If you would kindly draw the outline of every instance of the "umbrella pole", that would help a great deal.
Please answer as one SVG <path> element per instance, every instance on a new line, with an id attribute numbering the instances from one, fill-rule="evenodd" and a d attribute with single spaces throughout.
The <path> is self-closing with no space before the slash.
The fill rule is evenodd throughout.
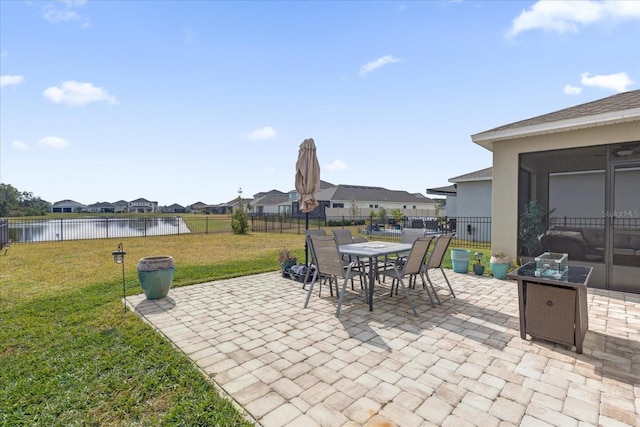
<path id="1" fill-rule="evenodd" d="M 309 267 L 308 266 L 308 243 L 307 239 L 306 232 L 308 229 L 308 224 L 309 226 L 308 220 L 309 222 L 308 216 L 308 212 L 305 212 L 305 266 Z"/>

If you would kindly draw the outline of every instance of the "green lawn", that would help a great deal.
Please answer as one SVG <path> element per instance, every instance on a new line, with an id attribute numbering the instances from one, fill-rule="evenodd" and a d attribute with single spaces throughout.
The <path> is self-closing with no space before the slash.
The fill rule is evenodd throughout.
<path id="1" fill-rule="evenodd" d="M 300 260 L 304 260 L 304 238 L 297 234 L 259 233 L 240 236 L 229 234 L 190 235 L 22 244 L 12 245 L 5 256 L 0 255 L 0 426 L 137 425 L 157 425 L 210 426 L 249 425 L 229 402 L 220 397 L 212 383 L 180 352 L 133 313 L 122 310 L 122 268 L 113 262 L 111 254 L 121 240 L 127 253 L 125 260 L 125 279 L 128 294 L 140 294 L 136 265 L 141 257 L 156 255 L 171 255 L 175 258 L 176 270 L 173 286 L 181 286 L 213 280 L 277 270 L 276 256 L 279 248 L 288 246 Z M 444 266 L 451 267 L 448 255 Z"/>
<path id="2" fill-rule="evenodd" d="M 249 425 L 229 403 L 220 397 L 213 386 L 190 361 L 134 314 L 122 309 L 122 268 L 114 263 L 111 253 L 120 241 L 111 239 L 12 245 L 6 256 L 0 255 L 0 426 L 134 425 Z M 275 259 L 279 247 L 286 245 L 294 249 L 297 255 L 304 257 L 303 237 L 295 235 L 263 234 L 240 236 L 220 234 L 216 235 L 179 236 L 123 239 L 125 252 L 125 278 L 128 294 L 140 294 L 136 268 L 137 260 L 145 256 L 167 254 L 173 256 L 176 263 L 175 286 L 279 269 Z"/>

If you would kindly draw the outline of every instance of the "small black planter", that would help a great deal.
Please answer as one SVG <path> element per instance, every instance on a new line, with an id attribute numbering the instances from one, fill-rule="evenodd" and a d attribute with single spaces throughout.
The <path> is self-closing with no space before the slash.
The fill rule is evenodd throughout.
<path id="1" fill-rule="evenodd" d="M 483 275 L 485 267 L 484 265 L 480 264 L 473 264 L 473 269 L 476 275 Z"/>

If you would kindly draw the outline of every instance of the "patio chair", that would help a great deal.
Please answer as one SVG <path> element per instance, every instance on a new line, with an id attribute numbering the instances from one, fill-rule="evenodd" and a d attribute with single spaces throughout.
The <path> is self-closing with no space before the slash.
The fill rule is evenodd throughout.
<path id="1" fill-rule="evenodd" d="M 339 229 L 335 230 L 331 230 L 338 246 L 349 244 L 353 243 L 353 238 L 350 230 L 346 229 Z M 348 262 L 352 261 L 350 255 L 343 255 L 342 257 L 344 261 Z"/>
<path id="2" fill-rule="evenodd" d="M 365 293 L 365 301 L 367 300 L 368 288 L 366 278 L 366 274 L 363 263 L 358 261 L 352 262 L 345 266 L 340 255 L 336 241 L 333 237 L 309 235 L 308 238 L 312 248 L 316 263 L 316 268 L 307 295 L 304 307 L 307 308 L 313 289 L 313 287 L 318 278 L 323 276 L 336 278 L 336 285 L 339 278 L 344 279 L 341 291 L 337 290 L 339 297 L 336 313 L 338 318 L 346 290 L 347 282 L 357 276 L 361 279 Z"/>
<path id="3" fill-rule="evenodd" d="M 427 279 L 437 299 L 439 304 L 441 304 L 434 286 L 429 276 L 429 270 L 436 269 L 440 270 L 450 290 L 452 296 L 456 298 L 455 294 L 447 277 L 441 265 L 451 240 L 455 236 L 452 234 L 443 234 L 436 239 L 433 249 L 424 268 Z"/>
<path id="4" fill-rule="evenodd" d="M 391 296 L 393 293 L 394 283 L 396 287 L 401 286 L 410 305 L 414 315 L 418 316 L 407 288 L 404 283 L 404 278 L 409 278 L 409 282 L 414 275 L 420 275 L 423 281 L 424 287 L 433 307 L 436 307 L 430 293 L 424 281 L 424 261 L 433 238 L 430 236 L 428 237 L 420 237 L 414 241 L 411 250 L 409 254 L 404 262 L 398 260 L 389 262 L 384 269 L 379 270 L 379 274 L 393 279 L 391 291 Z"/>
<path id="5" fill-rule="evenodd" d="M 346 244 L 357 243 L 364 243 L 369 241 L 366 237 L 362 236 L 353 236 L 349 229 L 338 229 L 332 231 L 335 238 L 338 246 Z M 367 266 L 369 261 L 365 261 L 359 258 L 354 259 L 349 255 L 342 255 L 343 263 L 347 264 L 354 261 L 361 261 Z M 352 287 L 353 289 L 353 282 Z"/>
<path id="6" fill-rule="evenodd" d="M 309 236 L 326 236 L 326 232 L 322 229 L 316 229 L 314 230 L 305 230 L 305 245 L 309 251 L 310 257 L 310 262 L 306 270 L 305 275 L 302 286 L 303 290 L 309 282 L 310 275 L 312 270 L 316 268 L 315 263 L 315 258 Z M 331 296 L 333 296 L 333 291 L 331 287 L 330 288 Z M 328 278 L 320 278 L 326 281 Z M 320 287 L 320 293 L 321 291 L 321 285 Z"/>
<path id="7" fill-rule="evenodd" d="M 406 244 L 413 244 L 415 240 L 426 235 L 426 230 L 422 229 L 418 229 L 404 228 L 401 232 L 401 238 L 400 242 Z M 384 263 L 392 261 L 404 262 L 410 251 L 385 256 Z"/>
<path id="8" fill-rule="evenodd" d="M 394 263 L 398 264 L 400 268 L 407 259 L 407 255 L 396 258 L 392 258 L 387 262 L 391 263 L 396 262 Z M 414 274 L 409 277 L 408 287 L 415 290 L 415 284 L 417 280 L 418 275 Z M 427 235 L 426 234 L 418 238 L 426 238 L 430 240 L 429 248 L 431 248 L 431 242 L 434 238 L 434 236 Z M 396 284 L 394 279 L 392 285 L 391 294 L 393 294 L 393 289 Z M 423 275 L 426 267 L 423 263 L 422 269 Z M 426 285 L 423 277 L 421 277 L 423 282 L 423 289 Z M 429 252 L 428 248 L 425 260 L 428 256 Z M 398 291 L 398 287 L 396 285 L 396 296 Z M 410 243 L 416 242 L 417 238 Z"/>

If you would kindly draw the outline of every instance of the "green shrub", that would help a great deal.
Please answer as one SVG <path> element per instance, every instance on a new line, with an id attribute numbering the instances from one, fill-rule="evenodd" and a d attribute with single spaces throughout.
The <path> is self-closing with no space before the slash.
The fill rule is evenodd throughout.
<path id="1" fill-rule="evenodd" d="M 232 230 L 234 234 L 246 234 L 248 230 L 248 215 L 242 204 L 240 198 L 239 200 L 238 208 L 234 212 L 231 217 L 231 224 Z"/>

